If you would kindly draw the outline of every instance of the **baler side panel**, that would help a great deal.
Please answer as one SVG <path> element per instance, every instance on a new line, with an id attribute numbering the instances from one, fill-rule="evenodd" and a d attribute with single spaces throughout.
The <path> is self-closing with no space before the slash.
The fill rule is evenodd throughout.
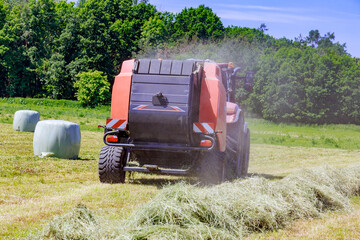
<path id="1" fill-rule="evenodd" d="M 111 118 L 116 119 L 120 119 L 128 121 L 129 111 L 129 105 L 131 89 L 132 75 L 133 75 L 134 59 L 130 60 L 124 61 L 122 65 L 120 74 L 115 77 L 112 93 L 111 110 Z"/>
<path id="2" fill-rule="evenodd" d="M 226 148 L 226 92 L 224 87 L 221 81 L 221 77 L 220 68 L 216 64 L 207 62 L 204 65 L 204 71 L 201 88 L 200 102 L 199 113 L 199 122 L 211 123 L 215 123 L 215 129 L 218 133 L 217 132 L 217 137 L 219 141 L 219 150 L 223 152 Z"/>

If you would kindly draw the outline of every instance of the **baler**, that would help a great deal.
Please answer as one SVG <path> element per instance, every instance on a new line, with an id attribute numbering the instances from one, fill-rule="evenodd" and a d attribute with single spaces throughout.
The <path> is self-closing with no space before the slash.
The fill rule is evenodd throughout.
<path id="1" fill-rule="evenodd" d="M 244 118 L 244 112 L 235 102 L 235 82 L 245 78 L 237 76 L 241 68 L 234 68 L 232 63 L 217 63 L 207 60 L 189 60 L 133 59 L 123 62 L 120 74 L 116 76 L 112 90 L 111 115 L 104 126 L 104 135 L 103 140 L 105 144 L 101 151 L 99 161 L 99 177 L 101 182 L 108 183 L 125 183 L 125 172 L 137 172 L 161 174 L 188 175 L 196 175 L 204 183 L 219 183 L 229 178 L 246 176 L 248 170 L 250 142 L 250 132 Z M 248 73 L 243 85 L 249 90 L 252 86 L 252 74 Z"/>

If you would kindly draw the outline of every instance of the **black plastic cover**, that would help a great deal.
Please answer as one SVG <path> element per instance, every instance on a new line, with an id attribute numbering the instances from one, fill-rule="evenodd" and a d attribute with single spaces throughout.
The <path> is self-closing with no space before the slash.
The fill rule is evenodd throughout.
<path id="1" fill-rule="evenodd" d="M 130 138 L 135 141 L 140 142 L 150 142 L 182 144 L 189 144 L 192 131 L 193 114 L 192 107 L 198 107 L 193 101 L 193 94 L 199 95 L 201 92 L 195 93 L 193 70 L 194 72 L 196 63 L 190 60 L 185 61 L 155 60 L 140 59 L 135 66 L 132 82 L 129 115 L 129 122 Z"/>
<path id="2" fill-rule="evenodd" d="M 161 61 L 161 60 L 154 59 L 150 61 L 150 67 L 149 74 L 158 74 L 160 73 Z"/>
<path id="3" fill-rule="evenodd" d="M 170 60 L 163 60 L 161 65 L 160 74 L 165 75 L 169 75 L 171 73 L 172 61 Z"/>
<path id="4" fill-rule="evenodd" d="M 182 67 L 182 61 L 178 61 L 174 60 L 172 64 L 171 73 L 171 75 L 181 75 Z"/>
<path id="5" fill-rule="evenodd" d="M 195 61 L 193 60 L 186 60 L 182 61 L 176 60 L 169 60 L 149 59 L 139 59 L 141 60 L 137 60 L 135 65 L 134 73 L 138 74 L 167 75 L 177 75 L 188 76 L 192 75 L 192 74 L 195 69 Z"/>
<path id="6" fill-rule="evenodd" d="M 135 65 L 136 66 L 138 67 L 137 71 L 138 69 L 138 73 L 144 74 L 148 74 L 149 73 L 150 65 L 150 60 L 146 59 L 145 59 L 140 62 L 141 61 L 136 62 L 139 64 Z"/>

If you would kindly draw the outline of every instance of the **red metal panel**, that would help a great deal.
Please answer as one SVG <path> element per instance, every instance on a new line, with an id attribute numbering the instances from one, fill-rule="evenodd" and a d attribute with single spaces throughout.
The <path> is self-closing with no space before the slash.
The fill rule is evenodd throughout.
<path id="1" fill-rule="evenodd" d="M 219 142 L 219 150 L 223 152 L 226 148 L 226 92 L 221 80 L 220 68 L 214 63 L 208 62 L 204 62 L 204 72 L 202 82 L 200 100 L 199 118 L 199 122 L 215 123 L 215 128 Z"/>
<path id="2" fill-rule="evenodd" d="M 115 77 L 112 93 L 111 110 L 111 118 L 116 119 L 122 119 L 128 121 L 129 105 L 131 89 L 131 85 L 132 77 L 133 73 L 134 59 L 130 60 L 124 61 L 122 65 L 120 74 Z"/>

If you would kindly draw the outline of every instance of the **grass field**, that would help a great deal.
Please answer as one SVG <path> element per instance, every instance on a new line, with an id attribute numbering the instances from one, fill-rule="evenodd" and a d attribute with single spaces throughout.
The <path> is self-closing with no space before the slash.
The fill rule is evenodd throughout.
<path id="1" fill-rule="evenodd" d="M 156 195 L 164 185 L 182 180 L 177 177 L 135 174 L 122 185 L 99 184 L 97 173 L 97 160 L 102 145 L 102 130 L 97 128 L 97 124 L 103 124 L 110 113 L 109 107 L 90 109 L 86 109 L 72 101 L 61 101 L 26 99 L 0 99 L 0 189 L 0 239 L 11 239 L 24 237 L 39 230 L 56 215 L 66 213 L 80 203 L 85 205 L 96 214 L 107 219 L 124 219 L 135 209 Z M 283 124 L 277 125 L 261 119 L 250 119 L 251 141 L 251 160 L 249 169 L 250 175 L 258 175 L 277 180 L 302 168 L 321 166 L 325 164 L 338 167 L 346 166 L 360 162 L 360 126 L 350 125 L 300 126 Z M 80 124 L 82 139 L 79 160 L 66 160 L 54 158 L 40 158 L 33 156 L 32 143 L 33 133 L 12 131 L 12 120 L 14 112 L 23 109 L 39 110 L 41 120 L 50 119 L 64 119 Z M 288 227 L 277 232 L 265 232 L 248 236 L 249 239 L 356 239 L 360 238 L 360 197 L 352 197 L 353 211 L 328 213 L 326 218 L 297 221 Z"/>

